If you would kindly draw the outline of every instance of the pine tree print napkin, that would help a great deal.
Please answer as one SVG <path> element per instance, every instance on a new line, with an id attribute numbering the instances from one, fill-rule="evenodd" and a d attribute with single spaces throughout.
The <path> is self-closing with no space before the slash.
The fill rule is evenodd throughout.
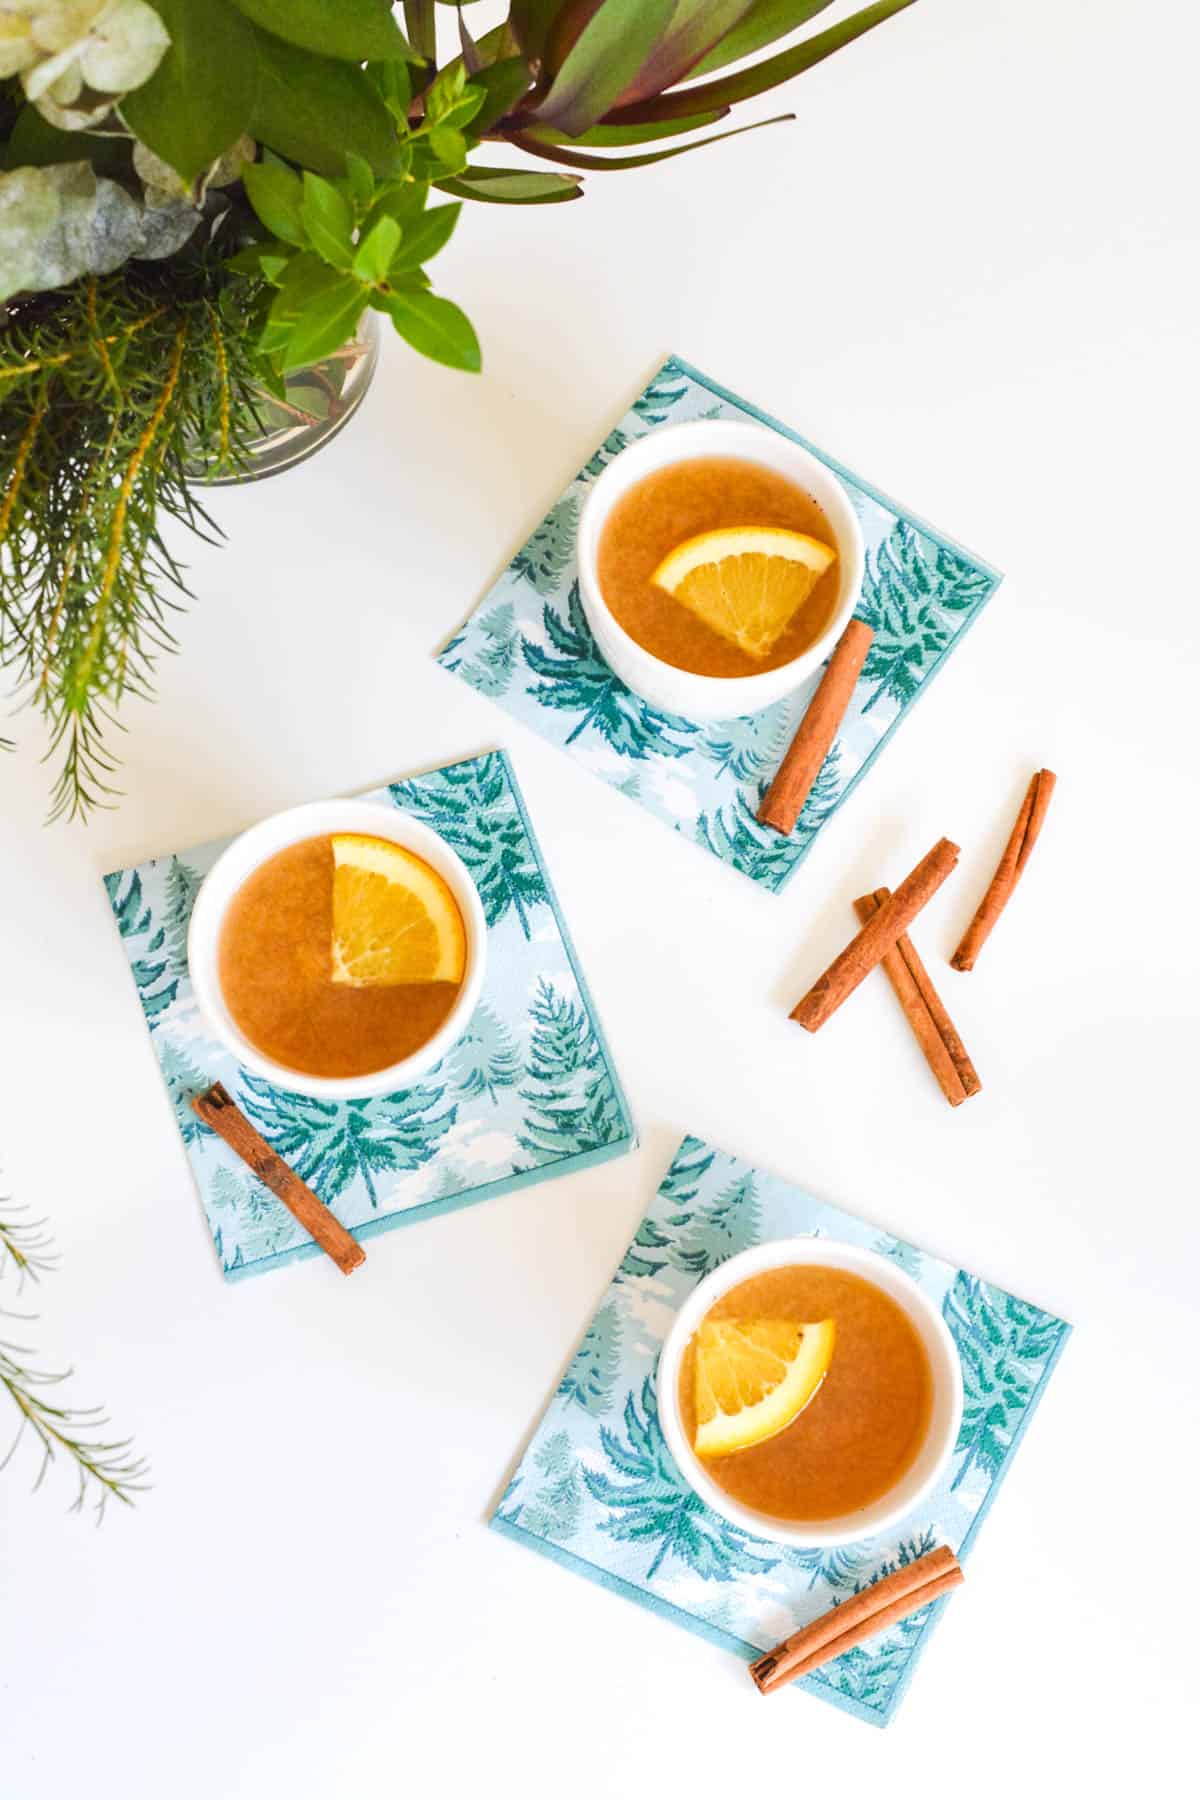
<path id="1" fill-rule="evenodd" d="M 749 1661 L 871 1581 L 943 1542 L 965 1557 L 994 1498 L 1070 1332 L 1066 1322 L 869 1225 L 726 1153 L 689 1136 L 681 1146 L 491 1520 L 492 1527 Z M 865 1247 L 894 1258 L 939 1305 L 961 1355 L 965 1389 L 964 1420 L 953 1461 L 940 1487 L 889 1536 L 833 1550 L 796 1550 L 750 1537 L 712 1513 L 682 1480 L 659 1429 L 655 1387 L 658 1352 L 679 1307 L 704 1274 L 731 1255 L 761 1241 L 809 1233 Z M 925 1642 L 947 1602 L 939 1601 L 833 1661 L 796 1685 L 868 1722 L 884 1726 L 895 1713 Z"/>
<path id="2" fill-rule="evenodd" d="M 463 1039 L 418 1085 L 390 1096 L 335 1104 L 287 1093 L 245 1071 L 209 1036 L 195 1005 L 186 965 L 187 927 L 199 884 L 228 839 L 110 873 L 105 884 L 224 1274 L 234 1279 L 320 1252 L 289 1212 L 191 1112 L 189 1097 L 220 1079 L 263 1135 L 359 1239 L 619 1156 L 637 1143 L 632 1120 L 508 759 L 494 751 L 392 784 L 363 798 L 412 813 L 438 831 L 461 855 L 479 887 L 490 933 L 484 995 Z"/>
<path id="3" fill-rule="evenodd" d="M 680 833 L 773 892 L 783 889 L 821 830 L 870 767 L 892 733 L 982 609 L 1001 579 L 997 572 L 887 498 L 785 426 L 673 356 L 652 379 L 438 658 L 445 666 Z M 863 528 L 868 567 L 858 614 L 874 627 L 875 639 L 843 725 L 794 832 L 787 839 L 757 823 L 756 810 L 820 678 L 819 672 L 799 692 L 753 716 L 701 726 L 649 708 L 614 676 L 594 643 L 579 601 L 574 536 L 588 485 L 627 443 L 663 425 L 710 418 L 757 421 L 802 444 L 825 461 L 844 481 Z"/>

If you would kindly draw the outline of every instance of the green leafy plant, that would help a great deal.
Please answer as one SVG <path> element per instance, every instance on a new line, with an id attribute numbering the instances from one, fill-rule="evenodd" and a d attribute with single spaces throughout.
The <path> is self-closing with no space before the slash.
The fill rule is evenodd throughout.
<path id="1" fill-rule="evenodd" d="M 82 814 L 113 796 L 111 728 L 126 697 L 150 694 L 156 656 L 171 647 L 170 614 L 186 595 L 182 572 L 160 533 L 166 519 L 212 534 L 188 475 L 242 475 L 268 403 L 287 404 L 287 378 L 337 352 L 373 310 L 415 351 L 455 370 L 478 371 L 482 358 L 476 330 L 455 302 L 435 292 L 427 268 L 455 234 L 464 202 L 537 206 L 578 200 L 586 173 L 646 166 L 735 134 L 707 131 L 736 105 L 804 72 L 912 2 L 880 0 L 830 27 L 761 57 L 816 18 L 829 0 L 514 0 L 505 21 L 475 39 L 463 5 L 442 8 L 442 37 L 456 24 L 452 54 L 440 60 L 435 0 L 405 0 L 399 16 L 380 0 L 0 0 L 0 664 L 46 722 L 59 767 L 52 812 Z M 585 718 L 621 749 L 630 724 L 585 671 L 575 670 Z M 549 168 L 483 161 L 492 144 L 511 146 Z M 546 570 L 561 562 L 561 543 L 545 544 Z"/>
<path id="2" fill-rule="evenodd" d="M 91 1501 L 98 1521 L 110 1500 L 132 1505 L 136 1494 L 146 1489 L 147 1464 L 133 1453 L 130 1440 L 112 1441 L 102 1435 L 108 1422 L 101 1408 L 82 1409 L 58 1404 L 49 1396 L 72 1372 L 50 1372 L 29 1364 L 30 1350 L 6 1339 L 0 1340 L 0 1388 L 6 1393 L 17 1414 L 16 1432 L 0 1463 L 0 1471 L 10 1464 L 27 1434 L 35 1440 L 41 1453 L 33 1486 L 40 1488 L 52 1463 L 61 1457 L 73 1465 L 78 1486 L 72 1510 L 80 1511 Z M 0 1199 L 0 1282 L 11 1272 L 17 1293 L 56 1266 L 50 1239 L 42 1226 Z M 29 1322 L 30 1315 L 3 1310 L 0 1318 Z"/>

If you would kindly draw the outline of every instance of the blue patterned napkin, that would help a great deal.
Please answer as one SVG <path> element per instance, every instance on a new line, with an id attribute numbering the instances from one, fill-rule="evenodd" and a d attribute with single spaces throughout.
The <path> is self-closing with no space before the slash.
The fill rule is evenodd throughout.
<path id="1" fill-rule="evenodd" d="M 772 891 L 780 890 L 984 605 L 1000 582 L 1000 574 L 888 499 L 795 433 L 673 356 L 663 365 L 438 658 L 446 667 L 685 836 Z M 875 639 L 842 726 L 795 830 L 787 839 L 757 823 L 755 812 L 819 680 L 820 671 L 795 694 L 756 715 L 702 726 L 649 708 L 614 676 L 594 643 L 579 601 L 574 536 L 587 486 L 628 442 L 664 424 L 711 418 L 758 421 L 812 450 L 844 480 L 863 529 L 868 563 L 858 615 L 874 627 Z"/>
<path id="2" fill-rule="evenodd" d="M 1066 1323 L 690 1136 L 683 1142 L 491 1520 L 492 1527 L 750 1661 L 863 1586 L 943 1541 L 964 1556 L 1000 1486 L 1071 1329 Z M 655 1389 L 657 1354 L 680 1305 L 701 1278 L 727 1257 L 760 1241 L 811 1233 L 890 1255 L 937 1301 L 962 1357 L 966 1405 L 955 1455 L 941 1486 L 890 1535 L 834 1550 L 797 1550 L 754 1539 L 713 1514 L 683 1481 L 659 1431 Z M 828 1664 L 797 1685 L 865 1720 L 883 1726 L 894 1715 L 930 1629 L 947 1603 L 938 1601 Z"/>
<path id="3" fill-rule="evenodd" d="M 463 857 L 480 891 L 489 929 L 488 964 L 482 998 L 463 1039 L 418 1085 L 391 1096 L 335 1104 L 287 1093 L 244 1070 L 210 1037 L 194 1003 L 186 962 L 187 927 L 199 883 L 229 839 L 111 873 L 105 883 L 223 1271 L 233 1279 L 321 1252 L 285 1208 L 190 1110 L 189 1097 L 220 1079 L 260 1131 L 359 1239 L 622 1155 L 637 1143 L 632 1120 L 508 759 L 494 751 L 394 784 L 363 797 L 411 813 L 438 831 Z"/>

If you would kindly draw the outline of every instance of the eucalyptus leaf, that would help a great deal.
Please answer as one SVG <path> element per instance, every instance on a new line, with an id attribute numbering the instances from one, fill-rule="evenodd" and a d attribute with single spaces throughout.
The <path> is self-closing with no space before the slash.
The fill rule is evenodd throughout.
<path id="1" fill-rule="evenodd" d="M 472 164 L 462 175 L 437 182 L 439 190 L 463 198 L 495 204 L 551 204 L 582 198 L 582 189 L 579 177 L 562 173 L 548 173 Z"/>
<path id="2" fill-rule="evenodd" d="M 207 0 L 202 9 L 186 0 L 152 0 L 171 38 L 170 45 L 150 80 L 126 96 L 121 111 L 132 131 L 190 184 L 247 130 L 255 107 L 258 77 L 255 33 L 229 0 Z"/>
<path id="3" fill-rule="evenodd" d="M 377 176 L 392 173 L 402 160 L 402 150 L 391 116 L 366 72 L 347 63 L 313 54 L 256 30 L 260 86 L 251 128 L 254 136 L 287 158 L 328 177 L 345 175 L 347 154 L 352 151 L 363 158 Z"/>
<path id="4" fill-rule="evenodd" d="M 200 223 L 200 214 L 185 202 L 146 208 L 110 179 L 96 176 L 88 163 L 82 162 L 39 168 L 22 168 L 0 175 L 0 301 L 20 291 L 42 291 L 66 286 L 84 274 L 107 274 L 133 257 L 160 258 L 179 250 Z"/>
<path id="5" fill-rule="evenodd" d="M 359 281 L 371 285 L 377 285 L 386 279 L 389 268 L 401 243 L 401 227 L 391 217 L 382 217 L 376 223 L 357 246 L 351 270 Z"/>
<path id="6" fill-rule="evenodd" d="M 461 210 L 461 202 L 427 209 L 405 233 L 397 254 L 391 259 L 389 275 L 405 273 L 432 259 L 444 246 L 453 232 Z"/>
<path id="7" fill-rule="evenodd" d="M 413 55 L 388 6 L 379 0 L 295 0 L 233 0 L 241 12 L 266 31 L 304 49 L 357 64 L 368 60 L 405 59 Z"/>
<path id="8" fill-rule="evenodd" d="M 307 236 L 302 215 L 303 189 L 300 177 L 279 162 L 250 164 L 244 169 L 243 180 L 248 198 L 257 216 L 273 235 L 292 245 L 300 246 L 306 244 Z"/>
<path id="9" fill-rule="evenodd" d="M 463 312 L 452 302 L 422 291 L 391 294 L 386 308 L 398 332 L 411 346 L 422 354 L 449 367 L 475 372 L 481 369 L 481 353 L 475 331 Z"/>
<path id="10" fill-rule="evenodd" d="M 535 116 L 575 136 L 584 132 L 612 109 L 639 72 L 670 21 L 676 0 L 603 0 L 575 40 L 554 77 L 549 92 L 535 110 Z"/>
<path id="11" fill-rule="evenodd" d="M 330 182 L 306 169 L 303 176 L 303 195 L 301 215 L 309 243 L 324 260 L 339 269 L 348 269 L 353 258 L 353 238 L 354 222 L 352 210 L 346 197 Z"/>

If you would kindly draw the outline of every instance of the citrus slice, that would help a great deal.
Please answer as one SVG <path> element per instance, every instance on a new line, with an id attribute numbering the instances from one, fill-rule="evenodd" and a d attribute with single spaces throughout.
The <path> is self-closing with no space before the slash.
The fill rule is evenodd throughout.
<path id="1" fill-rule="evenodd" d="M 834 1351 L 835 1327 L 833 1319 L 805 1324 L 771 1318 L 767 1320 L 726 1320 L 702 1323 L 696 1336 L 694 1397 L 697 1422 L 694 1446 L 700 1456 L 721 1456 L 752 1447 L 786 1429 L 812 1401 L 826 1374 Z"/>
<path id="2" fill-rule="evenodd" d="M 752 657 L 765 658 L 836 558 L 834 549 L 805 534 L 774 527 L 733 527 L 702 533 L 683 542 L 668 554 L 651 576 L 652 582 L 670 593 L 714 631 Z"/>
<path id="3" fill-rule="evenodd" d="M 462 980 L 466 957 L 466 935 L 461 913 L 448 885 L 424 860 L 391 841 L 363 834 L 335 834 L 332 838 L 334 865 L 332 917 L 332 978 L 335 983 L 362 986 Z"/>

